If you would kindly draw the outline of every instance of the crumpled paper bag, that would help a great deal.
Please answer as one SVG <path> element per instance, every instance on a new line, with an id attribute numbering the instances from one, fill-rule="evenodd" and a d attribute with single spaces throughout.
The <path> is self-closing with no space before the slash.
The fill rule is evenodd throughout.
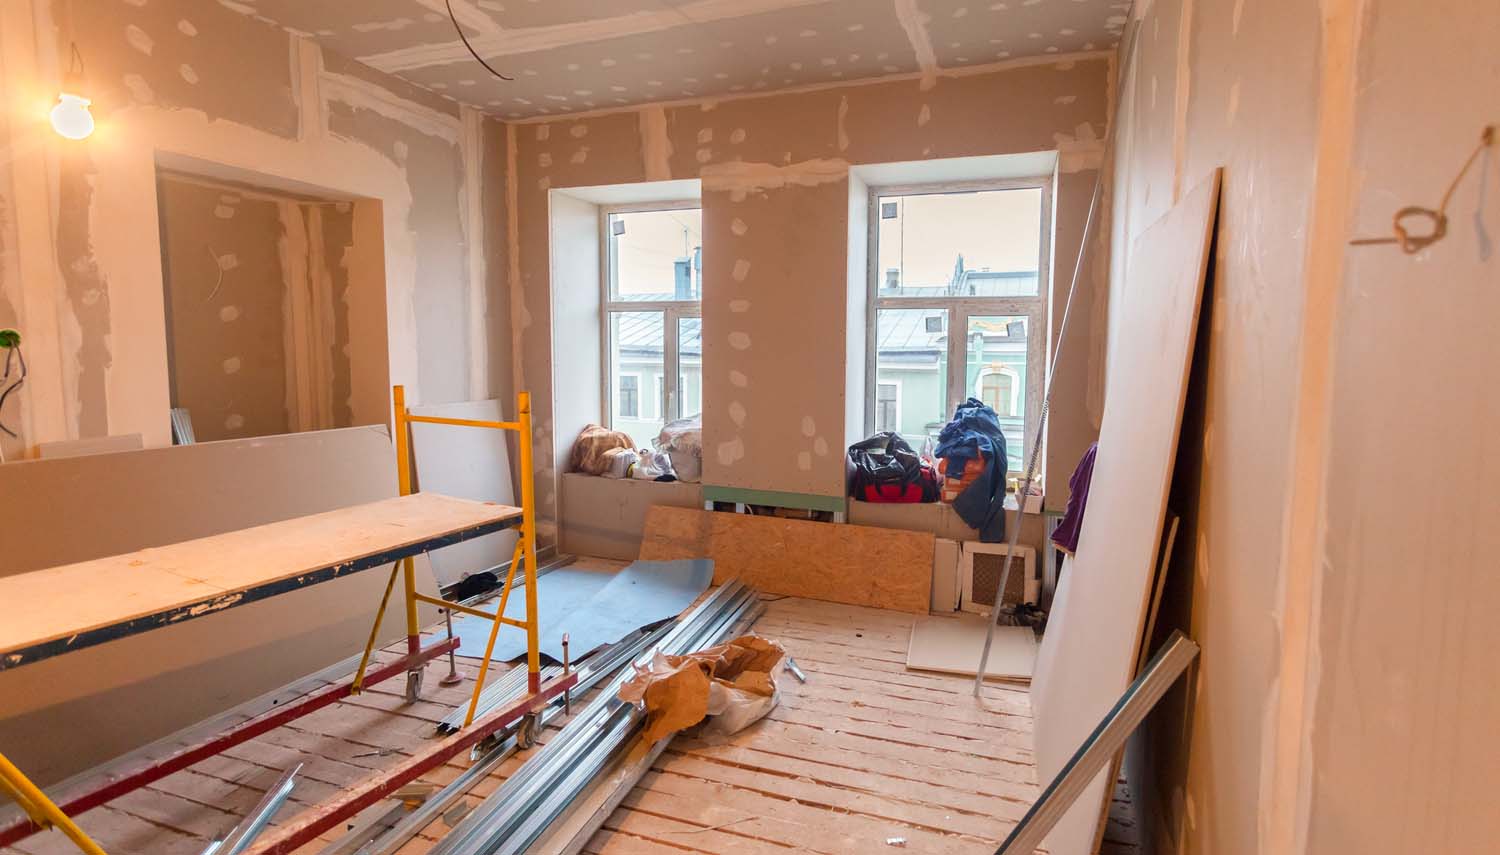
<path id="1" fill-rule="evenodd" d="M 621 686 L 617 696 L 623 701 L 644 706 L 648 715 L 644 736 L 649 745 L 672 733 L 694 725 L 713 716 L 704 733 L 728 736 L 764 716 L 778 701 L 774 670 L 786 653 L 778 643 L 755 635 L 745 635 L 724 644 L 681 656 L 654 654 L 648 666 L 635 666 L 635 675 Z"/>

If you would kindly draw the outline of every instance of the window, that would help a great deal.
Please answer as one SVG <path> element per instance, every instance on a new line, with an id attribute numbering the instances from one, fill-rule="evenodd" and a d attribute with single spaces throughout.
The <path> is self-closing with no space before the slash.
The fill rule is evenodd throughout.
<path id="1" fill-rule="evenodd" d="M 939 433 L 959 403 L 972 396 L 995 408 L 1006 440 L 1008 464 L 1012 472 L 1022 469 L 1024 450 L 1035 433 L 1042 392 L 1045 337 L 1050 183 L 1041 180 L 1000 184 L 875 189 L 871 197 L 870 334 L 868 349 L 867 427 L 871 430 L 899 429 L 916 448 Z"/>
<path id="2" fill-rule="evenodd" d="M 659 204 L 650 209 L 607 209 L 602 216 L 605 359 L 607 366 L 605 413 L 609 415 L 609 427 L 627 433 L 636 446 L 649 446 L 667 421 L 696 413 L 701 399 L 701 324 L 702 264 L 701 211 L 695 203 Z"/>
<path id="3" fill-rule="evenodd" d="M 617 415 L 621 418 L 634 419 L 640 416 L 639 408 L 640 378 L 639 374 L 621 374 L 619 380 L 619 390 Z"/>

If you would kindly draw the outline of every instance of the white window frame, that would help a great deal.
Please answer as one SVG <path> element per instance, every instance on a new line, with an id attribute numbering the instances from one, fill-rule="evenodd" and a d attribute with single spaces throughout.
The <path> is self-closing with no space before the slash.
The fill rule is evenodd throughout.
<path id="1" fill-rule="evenodd" d="M 874 388 L 871 407 L 872 413 L 870 422 L 871 426 L 866 435 L 874 433 L 878 428 L 877 420 L 878 400 L 878 388 L 882 385 L 893 386 L 895 390 L 895 401 L 896 423 L 894 430 L 899 433 L 901 429 L 900 420 L 902 398 L 903 394 L 902 381 L 898 379 L 888 379 L 880 382 L 877 378 Z"/>
<path id="2" fill-rule="evenodd" d="M 1018 377 L 1015 369 L 1007 365 L 1002 365 L 997 368 L 989 366 L 982 368 L 976 376 L 973 392 L 973 397 L 983 400 L 983 381 L 989 376 L 1006 376 L 1012 378 L 1011 399 L 1009 406 L 1012 411 L 1017 408 L 1021 391 Z M 1028 333 L 1028 351 L 1029 349 L 1029 331 Z"/>
<path id="3" fill-rule="evenodd" d="M 1050 339 L 1047 308 L 1051 297 L 1051 248 L 1053 181 L 1049 176 L 1016 179 L 870 186 L 868 198 L 865 421 L 867 434 L 874 433 L 876 390 L 878 379 L 878 312 L 887 309 L 945 309 L 945 329 L 947 333 L 947 406 L 942 418 L 947 418 L 970 393 L 966 382 L 968 326 L 970 317 L 1023 316 L 1028 318 L 1026 401 L 1021 454 L 1027 454 L 1034 444 L 1045 381 L 1047 344 Z M 934 194 L 1019 189 L 1041 190 L 1037 293 L 1035 297 L 947 297 L 925 298 L 879 296 L 881 280 L 879 241 L 881 196 Z M 1008 460 L 1010 472 L 1017 473 L 1025 464 L 1024 460 Z"/>
<path id="4" fill-rule="evenodd" d="M 614 376 L 612 368 L 612 355 L 614 351 L 612 316 L 619 312 L 645 313 L 658 312 L 663 314 L 663 381 L 658 385 L 655 412 L 661 415 L 663 422 L 681 418 L 681 402 L 677 383 L 668 378 L 680 377 L 680 319 L 701 317 L 701 300 L 672 300 L 624 301 L 612 299 L 613 251 L 609 222 L 612 214 L 702 209 L 701 199 L 601 206 L 599 211 L 600 265 L 601 338 L 604 345 L 601 354 L 601 410 L 611 422 L 605 426 L 614 428 Z M 644 414 L 646 406 L 643 394 L 640 409 Z"/>

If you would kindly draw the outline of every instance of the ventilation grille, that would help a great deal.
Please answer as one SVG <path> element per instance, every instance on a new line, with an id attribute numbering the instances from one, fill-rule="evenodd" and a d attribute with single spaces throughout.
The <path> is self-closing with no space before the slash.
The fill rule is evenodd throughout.
<path id="1" fill-rule="evenodd" d="M 995 594 L 1002 576 L 1006 559 L 1006 554 L 978 553 L 973 556 L 972 600 L 977 605 L 993 607 L 995 603 Z M 1012 563 L 1011 571 L 1004 597 L 1004 604 L 1014 604 L 1024 602 L 1027 561 L 1019 555 Z"/>

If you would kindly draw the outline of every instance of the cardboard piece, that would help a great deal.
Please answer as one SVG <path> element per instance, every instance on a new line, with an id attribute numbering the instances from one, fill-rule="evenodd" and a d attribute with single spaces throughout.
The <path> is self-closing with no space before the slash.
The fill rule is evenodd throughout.
<path id="1" fill-rule="evenodd" d="M 925 614 L 930 606 L 935 538 L 933 534 L 849 525 L 656 506 L 648 510 L 641 550 L 642 559 L 712 558 L 716 585 L 734 577 L 762 592 Z"/>
<path id="2" fill-rule="evenodd" d="M 417 489 L 464 499 L 510 505 L 517 505 L 511 471 L 509 448 L 515 434 L 504 430 L 417 423 L 410 425 Z M 472 573 L 486 571 L 510 561 L 518 534 L 511 530 L 498 532 L 439 549 L 429 554 L 434 574 L 441 586 L 453 585 Z M 505 407 L 496 399 L 409 408 L 412 415 L 490 421 L 505 421 Z"/>
<path id="3" fill-rule="evenodd" d="M 907 659 L 907 669 L 972 676 L 976 673 L 989 619 L 975 616 L 934 616 L 916 620 L 912 630 Z M 1029 683 L 1033 674 L 1038 646 L 1034 631 L 1030 627 L 1000 626 L 995 629 L 994 639 L 986 669 L 986 679 Z"/>
<path id="4" fill-rule="evenodd" d="M 635 674 L 620 686 L 618 698 L 628 703 L 643 704 L 649 716 L 642 738 L 648 745 L 678 731 L 697 724 L 710 715 L 725 717 L 733 722 L 719 735 L 728 735 L 764 715 L 775 703 L 776 686 L 774 676 L 775 667 L 786 654 L 778 643 L 753 635 L 746 635 L 720 645 L 684 655 L 656 654 L 647 668 L 638 668 Z"/>
<path id="5" fill-rule="evenodd" d="M 1115 362 L 1131 370 L 1111 372 L 1099 440 L 1099 454 L 1090 487 L 1088 519 L 1075 554 L 1066 564 L 1040 650 L 1033 690 L 1039 780 L 1054 779 L 1132 681 L 1161 540 L 1219 192 L 1217 171 L 1140 236 L 1133 254 L 1118 327 L 1129 332 L 1120 338 Z M 1108 781 L 1099 774 L 1046 839 L 1054 855 L 1085 855 L 1092 851 Z"/>

